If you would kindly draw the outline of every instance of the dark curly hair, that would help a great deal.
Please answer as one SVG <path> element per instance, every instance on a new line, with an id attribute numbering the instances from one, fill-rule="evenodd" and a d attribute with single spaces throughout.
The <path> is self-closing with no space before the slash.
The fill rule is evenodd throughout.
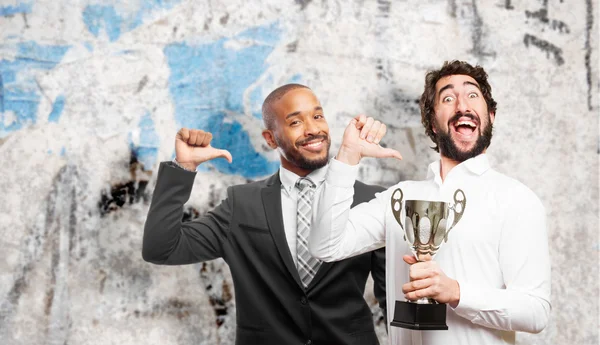
<path id="1" fill-rule="evenodd" d="M 436 84 L 441 78 L 452 75 L 467 75 L 473 78 L 478 83 L 488 108 L 488 112 L 496 113 L 496 103 L 492 96 L 492 89 L 487 80 L 487 74 L 481 66 L 477 65 L 474 67 L 468 63 L 463 61 L 454 60 L 450 62 L 445 61 L 441 69 L 430 71 L 426 74 L 424 91 L 420 99 L 421 121 L 427 134 L 436 145 L 432 147 L 435 151 L 439 152 L 438 142 L 437 137 L 433 130 L 433 124 L 435 116 L 434 108 L 436 97 Z"/>

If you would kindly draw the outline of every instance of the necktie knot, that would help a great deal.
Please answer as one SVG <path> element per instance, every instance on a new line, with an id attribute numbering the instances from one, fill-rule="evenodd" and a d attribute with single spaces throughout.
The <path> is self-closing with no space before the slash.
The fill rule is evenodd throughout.
<path id="1" fill-rule="evenodd" d="M 313 188 L 316 186 L 310 178 L 299 178 L 295 185 L 295 187 L 301 191 L 303 191 L 306 187 Z"/>

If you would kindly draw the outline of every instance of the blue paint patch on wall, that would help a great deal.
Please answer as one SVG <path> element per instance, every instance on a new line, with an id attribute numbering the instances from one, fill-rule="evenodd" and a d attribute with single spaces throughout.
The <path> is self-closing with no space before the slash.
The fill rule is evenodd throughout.
<path id="1" fill-rule="evenodd" d="M 157 161 L 158 149 L 160 142 L 158 135 L 156 131 L 155 125 L 150 113 L 146 113 L 140 120 L 139 125 L 139 133 L 138 142 L 134 142 L 131 132 L 129 136 L 130 147 L 132 151 L 143 166 L 145 170 L 151 170 L 156 162 Z"/>
<path id="2" fill-rule="evenodd" d="M 303 84 L 302 81 L 302 76 L 301 74 L 297 74 L 291 77 L 293 78 L 290 79 L 290 83 L 296 83 Z"/>
<path id="3" fill-rule="evenodd" d="M 15 58 L 11 60 L 0 60 L 1 97 L 0 130 L 0 138 L 4 137 L 13 131 L 21 129 L 23 126 L 35 123 L 41 95 L 38 84 L 35 79 L 35 73 L 39 71 L 47 71 L 52 69 L 60 62 L 70 46 L 47 46 L 31 41 L 16 44 L 16 46 L 2 45 L 16 50 Z"/>
<path id="4" fill-rule="evenodd" d="M 56 123 L 59 119 L 63 112 L 65 103 L 65 99 L 64 95 L 59 95 L 55 100 L 53 104 L 52 110 L 48 118 L 48 121 Z"/>
<path id="5" fill-rule="evenodd" d="M 98 37 L 102 30 L 106 33 L 110 41 L 114 41 L 118 39 L 122 33 L 130 31 L 144 24 L 144 19 L 157 10 L 161 10 L 170 9 L 182 0 L 140 0 L 138 8 L 133 11 L 118 11 L 118 8 L 113 5 L 87 5 L 82 12 L 83 20 L 89 32 Z"/>
<path id="6" fill-rule="evenodd" d="M 116 12 L 113 6 L 101 5 L 90 5 L 85 7 L 82 13 L 84 23 L 88 29 L 94 36 L 98 37 L 102 28 L 108 36 L 110 41 L 114 41 L 120 37 L 121 33 L 121 27 L 123 20 Z"/>
<path id="7" fill-rule="evenodd" d="M 32 7 L 32 3 L 30 2 L 23 2 L 13 6 L 9 5 L 10 6 L 0 6 L 0 17 L 13 16 L 11 15 L 26 13 L 31 13 Z"/>
<path id="8" fill-rule="evenodd" d="M 4 111 L 4 87 L 3 76 L 0 69 L 0 113 L 1 115 Z M 4 119 L 3 116 L 2 119 Z"/>
<path id="9" fill-rule="evenodd" d="M 234 160 L 234 164 L 229 164 L 223 158 L 212 162 L 219 172 L 242 175 L 247 178 L 262 177 L 275 171 L 279 165 L 279 161 L 270 161 L 254 149 L 247 133 L 234 118 L 226 116 L 228 112 L 243 114 L 243 95 L 245 90 L 258 80 L 268 67 L 265 61 L 280 40 L 281 30 L 277 22 L 272 24 L 249 29 L 232 38 L 224 38 L 214 42 L 200 45 L 191 45 L 180 43 L 168 45 L 164 50 L 171 72 L 169 80 L 169 89 L 175 105 L 175 115 L 177 123 L 183 127 L 198 128 L 207 130 L 213 133 L 213 145 L 230 151 Z M 234 41 L 243 47 L 239 49 L 228 48 L 226 44 Z"/>

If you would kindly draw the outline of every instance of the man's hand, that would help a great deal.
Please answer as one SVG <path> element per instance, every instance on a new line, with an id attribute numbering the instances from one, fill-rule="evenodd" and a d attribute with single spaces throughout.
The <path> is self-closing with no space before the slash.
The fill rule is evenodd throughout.
<path id="1" fill-rule="evenodd" d="M 227 159 L 230 164 L 232 161 L 232 156 L 228 151 L 214 148 L 209 144 L 212 139 L 212 133 L 201 130 L 182 128 L 177 133 L 175 144 L 176 158 L 178 163 L 187 169 L 191 170 L 195 170 L 199 164 L 220 157 Z"/>
<path id="2" fill-rule="evenodd" d="M 435 261 L 431 261 L 431 257 L 428 255 L 420 258 L 425 261 L 418 262 L 414 256 L 404 255 L 403 259 L 406 263 L 411 265 L 409 272 L 410 282 L 403 285 L 402 289 L 407 300 L 416 300 L 423 297 L 427 297 L 435 299 L 438 303 L 449 303 L 454 309 L 460 301 L 460 288 L 457 281 L 446 276 Z"/>
<path id="3" fill-rule="evenodd" d="M 347 164 L 354 165 L 358 164 L 362 157 L 389 158 L 396 158 L 401 160 L 403 158 L 398 151 L 388 148 L 382 148 L 379 144 L 386 132 L 386 125 L 382 123 L 364 115 L 360 115 L 351 120 L 345 130 L 341 146 L 336 159 Z"/>

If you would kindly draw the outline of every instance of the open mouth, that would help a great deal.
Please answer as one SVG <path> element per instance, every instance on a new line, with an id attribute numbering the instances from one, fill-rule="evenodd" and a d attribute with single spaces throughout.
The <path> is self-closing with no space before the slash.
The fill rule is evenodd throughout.
<path id="1" fill-rule="evenodd" d="M 321 153 L 325 149 L 326 149 L 329 141 L 328 136 L 324 135 L 317 135 L 297 142 L 296 145 L 299 149 L 313 153 Z"/>
<path id="2" fill-rule="evenodd" d="M 308 151 L 313 152 L 319 152 L 324 148 L 325 144 L 325 140 L 323 139 L 314 139 L 316 140 L 311 140 L 307 142 L 300 145 L 301 148 Z"/>
<path id="3" fill-rule="evenodd" d="M 455 132 L 466 138 L 473 136 L 477 130 L 478 124 L 476 120 L 469 117 L 464 116 L 455 121 L 451 125 Z"/>

